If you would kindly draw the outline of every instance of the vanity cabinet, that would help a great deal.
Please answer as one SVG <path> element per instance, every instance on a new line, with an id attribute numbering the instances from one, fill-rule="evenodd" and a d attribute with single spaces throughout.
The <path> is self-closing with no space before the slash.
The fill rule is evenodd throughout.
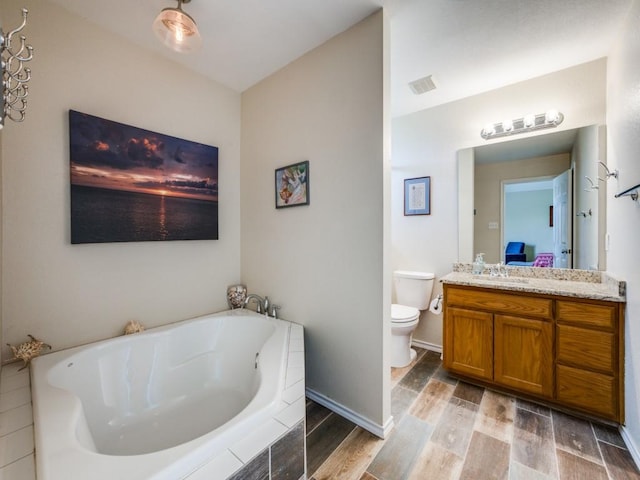
<path id="1" fill-rule="evenodd" d="M 486 385 L 500 388 L 605 419 L 621 423 L 623 419 L 622 392 L 622 333 L 619 319 L 623 317 L 623 303 L 589 300 L 584 300 L 469 286 L 444 284 L 444 310 L 443 349 L 444 367 L 451 372 Z"/>
<path id="2" fill-rule="evenodd" d="M 445 285 L 446 316 L 444 335 L 444 366 L 452 371 L 507 387 L 548 397 L 552 397 L 552 351 L 553 345 L 552 304 L 550 300 L 476 289 L 455 288 Z"/>

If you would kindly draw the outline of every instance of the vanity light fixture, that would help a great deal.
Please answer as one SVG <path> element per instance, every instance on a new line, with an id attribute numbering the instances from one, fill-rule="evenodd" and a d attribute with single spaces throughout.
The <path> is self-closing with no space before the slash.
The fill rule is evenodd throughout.
<path id="1" fill-rule="evenodd" d="M 501 122 L 487 124 L 481 131 L 481 137 L 487 140 L 495 138 L 523 133 L 536 130 L 555 127 L 562 123 L 564 117 L 562 113 L 556 110 L 550 110 L 544 113 L 535 115 L 531 114 L 512 120 L 508 120 Z"/>
<path id="2" fill-rule="evenodd" d="M 182 5 L 190 2 L 192 0 L 177 0 L 178 4 L 177 8 L 168 7 L 163 9 L 153 22 L 153 31 L 161 42 L 166 46 L 180 53 L 189 53 L 199 48 L 203 42 L 195 22 L 192 17 L 182 10 Z"/>
<path id="3" fill-rule="evenodd" d="M 31 71 L 23 65 L 33 58 L 33 47 L 26 44 L 26 39 L 23 34 L 15 38 L 25 27 L 27 20 L 28 10 L 23 8 L 21 25 L 5 34 L 0 26 L 0 91 L 2 95 L 2 102 L 0 106 L 0 131 L 3 127 L 5 117 L 17 122 L 23 122 L 26 113 L 28 91 L 27 84 L 31 78 Z"/>

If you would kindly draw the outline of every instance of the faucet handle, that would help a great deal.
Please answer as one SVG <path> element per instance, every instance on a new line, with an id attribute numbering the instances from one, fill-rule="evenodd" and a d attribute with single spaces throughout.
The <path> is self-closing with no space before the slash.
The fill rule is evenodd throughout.
<path id="1" fill-rule="evenodd" d="M 270 312 L 269 310 L 268 315 L 276 319 L 278 318 L 278 314 L 277 312 L 281 307 L 277 305 L 273 304 L 271 306 Z"/>
<path id="2" fill-rule="evenodd" d="M 270 308 L 269 308 L 271 304 L 270 299 L 269 301 L 268 296 L 265 296 L 263 302 L 262 307 L 263 305 L 263 313 L 269 314 L 270 310 Z"/>

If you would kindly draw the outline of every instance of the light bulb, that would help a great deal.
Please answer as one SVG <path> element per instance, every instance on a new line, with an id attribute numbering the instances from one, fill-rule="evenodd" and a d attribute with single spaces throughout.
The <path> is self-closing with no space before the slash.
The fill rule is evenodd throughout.
<path id="1" fill-rule="evenodd" d="M 557 123 L 559 119 L 559 113 L 556 109 L 551 109 L 546 112 L 545 117 L 545 121 L 548 123 Z"/>
<path id="2" fill-rule="evenodd" d="M 494 124 L 486 124 L 482 131 L 483 135 L 486 136 L 490 136 L 496 133 Z"/>
<path id="3" fill-rule="evenodd" d="M 203 43 L 195 22 L 191 16 L 190 16 L 180 8 L 164 8 L 156 18 L 153 24 L 153 29 L 157 37 L 168 47 L 181 53 L 188 53 L 198 49 Z"/>
<path id="4" fill-rule="evenodd" d="M 535 124 L 535 115 L 531 114 L 527 114 L 529 115 L 525 115 L 523 119 L 524 127 L 529 128 L 534 126 Z"/>
<path id="5" fill-rule="evenodd" d="M 511 132 L 513 129 L 514 128 L 512 120 L 506 120 L 502 122 L 503 130 L 505 132 Z"/>

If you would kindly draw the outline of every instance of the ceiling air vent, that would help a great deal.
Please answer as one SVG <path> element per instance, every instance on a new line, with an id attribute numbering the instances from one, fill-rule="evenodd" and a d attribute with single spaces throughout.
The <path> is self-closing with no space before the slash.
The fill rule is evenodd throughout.
<path id="1" fill-rule="evenodd" d="M 419 79 L 409 83 L 409 87 L 410 87 L 414 94 L 419 95 L 435 89 L 436 87 L 431 74 L 427 76 Z"/>

